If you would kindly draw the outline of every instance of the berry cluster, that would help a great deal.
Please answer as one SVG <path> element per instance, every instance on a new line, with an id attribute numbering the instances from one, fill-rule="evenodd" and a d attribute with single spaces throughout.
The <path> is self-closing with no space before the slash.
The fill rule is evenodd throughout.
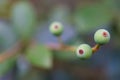
<path id="1" fill-rule="evenodd" d="M 96 31 L 94 35 L 94 39 L 96 43 L 97 44 L 93 47 L 92 47 L 87 44 L 82 44 L 77 47 L 78 48 L 71 46 L 62 45 L 63 48 L 64 46 L 64 49 L 72 50 L 73 51 L 77 53 L 75 54 L 79 57 L 81 58 L 79 59 L 89 59 L 92 55 L 94 53 L 99 49 L 99 47 L 109 42 L 110 40 L 110 35 L 108 31 L 104 29 L 100 29 Z M 50 26 L 50 32 L 54 35 L 58 37 L 60 37 L 63 31 L 63 25 L 61 23 L 57 22 L 53 22 Z"/>

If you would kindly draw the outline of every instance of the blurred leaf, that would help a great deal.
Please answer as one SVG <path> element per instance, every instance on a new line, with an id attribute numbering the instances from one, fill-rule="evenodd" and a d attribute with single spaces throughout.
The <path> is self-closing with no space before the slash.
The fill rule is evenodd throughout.
<path id="1" fill-rule="evenodd" d="M 49 16 L 50 16 L 49 20 L 50 18 L 50 21 L 55 21 L 66 22 L 68 18 L 69 14 L 70 16 L 70 11 L 68 7 L 64 5 L 58 5 L 54 7 Z"/>
<path id="2" fill-rule="evenodd" d="M 12 46 L 15 42 L 16 41 L 16 37 L 14 33 L 13 34 L 11 27 L 10 29 L 10 25 L 6 22 L 4 21 L 0 21 L 0 52 L 5 50 Z"/>
<path id="3" fill-rule="evenodd" d="M 12 69 L 15 64 L 16 58 L 17 57 L 13 57 L 9 59 L 2 63 L 0 63 L 0 77 L 7 73 L 7 72 L 11 70 L 11 67 Z"/>
<path id="4" fill-rule="evenodd" d="M 18 77 L 17 80 L 46 80 L 46 75 L 44 71 L 40 71 L 37 69 L 32 68 L 28 71 L 30 72 L 27 72 L 27 74 L 21 77 Z"/>
<path id="5" fill-rule="evenodd" d="M 120 6 L 119 3 L 120 5 L 120 0 L 104 0 L 103 3 L 107 6 L 111 8 L 111 10 L 120 10 Z"/>
<path id="6" fill-rule="evenodd" d="M 111 8 L 115 6 L 115 0 L 104 0 L 103 2 L 106 6 L 111 7 Z"/>
<path id="7" fill-rule="evenodd" d="M 12 33 L 12 29 L 11 29 L 9 24 L 6 22 L 1 20 L 0 23 L 0 53 L 3 52 L 9 48 L 15 43 L 16 39 L 16 38 L 13 32 Z M 15 57 L 13 57 L 8 60 L 2 63 L 0 63 L 0 76 L 4 75 L 5 74 L 10 70 L 11 70 L 11 69 L 15 64 Z"/>
<path id="8" fill-rule="evenodd" d="M 44 68 L 42 69 L 46 68 L 44 69 L 50 69 L 52 66 L 52 54 L 44 45 L 40 45 L 36 44 L 35 46 L 30 46 L 32 47 L 28 48 L 26 55 L 26 56 L 28 60 L 28 62 L 29 60 L 31 64 L 37 67 Z"/>
<path id="9" fill-rule="evenodd" d="M 16 31 L 22 38 L 26 38 L 30 37 L 32 33 L 34 30 L 34 29 L 36 22 L 36 15 L 35 11 L 32 6 L 31 4 L 26 1 L 21 1 L 17 3 L 13 6 L 11 13 L 11 19 L 13 24 Z"/>
<path id="10" fill-rule="evenodd" d="M 79 32 L 84 33 L 89 32 L 95 28 L 103 25 L 107 23 L 111 20 L 112 14 L 113 13 L 109 10 L 111 9 L 106 6 L 101 4 L 95 4 L 93 5 L 92 5 L 85 7 L 81 9 L 78 9 L 75 14 L 75 22 L 77 26 L 77 30 L 78 28 Z"/>
<path id="11" fill-rule="evenodd" d="M 11 0 L 0 0 L 0 17 L 7 16 L 6 14 L 9 13 L 9 7 L 10 3 L 9 5 L 10 1 Z"/>
<path id="12" fill-rule="evenodd" d="M 68 61 L 74 60 L 78 57 L 75 55 L 76 54 L 70 51 L 58 51 L 60 52 L 55 52 L 55 57 L 58 59 Z"/>

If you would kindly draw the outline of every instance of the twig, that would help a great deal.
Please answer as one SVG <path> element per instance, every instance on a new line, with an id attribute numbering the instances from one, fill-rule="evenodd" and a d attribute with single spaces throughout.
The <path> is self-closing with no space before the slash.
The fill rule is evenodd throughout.
<path id="1" fill-rule="evenodd" d="M 16 55 L 16 53 L 18 53 L 21 49 L 22 45 L 21 42 L 16 43 L 12 48 L 11 48 L 4 52 L 0 54 L 0 63 L 1 63 L 12 57 Z"/>
<path id="2" fill-rule="evenodd" d="M 93 54 L 99 50 L 100 46 L 99 44 L 96 44 L 92 49 Z"/>
<path id="3" fill-rule="evenodd" d="M 0 63 L 1 63 L 12 57 L 16 55 L 16 53 L 20 53 L 23 49 L 24 52 L 24 48 L 28 47 L 26 45 L 30 45 L 28 44 L 27 43 L 25 46 L 24 42 L 20 41 L 17 43 L 11 48 L 4 52 L 0 54 Z M 63 41 L 59 39 L 60 41 L 59 42 L 61 43 L 55 43 L 47 44 L 46 47 L 51 50 L 60 51 L 68 51 L 75 52 L 76 47 L 75 46 L 71 46 L 63 44 L 62 42 Z M 92 49 L 92 50 L 94 54 L 97 50 L 98 52 L 98 50 L 100 47 L 99 43 L 98 45 L 97 43 Z M 37 45 L 36 44 L 36 42 L 34 41 L 32 41 L 31 46 Z M 24 44 L 24 45 L 23 46 L 23 44 Z"/>
<path id="4" fill-rule="evenodd" d="M 56 44 L 58 43 L 54 44 L 56 43 L 50 43 L 52 44 L 47 44 L 46 47 L 51 50 L 60 51 L 70 51 L 75 52 L 75 49 L 77 49 L 73 46 L 69 46 L 64 44 L 62 47 L 61 44 Z"/>

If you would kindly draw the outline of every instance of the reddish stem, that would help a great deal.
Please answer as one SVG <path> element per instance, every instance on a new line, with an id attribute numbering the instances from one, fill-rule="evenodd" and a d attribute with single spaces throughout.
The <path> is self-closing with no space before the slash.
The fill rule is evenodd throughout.
<path id="1" fill-rule="evenodd" d="M 99 50 L 100 46 L 99 44 L 96 44 L 92 49 L 93 54 Z"/>
<path id="2" fill-rule="evenodd" d="M 18 53 L 21 49 L 22 45 L 21 42 L 16 43 L 12 48 L 11 48 L 4 52 L 0 54 L 0 63 L 4 62 L 6 60 L 16 55 L 16 53 Z"/>

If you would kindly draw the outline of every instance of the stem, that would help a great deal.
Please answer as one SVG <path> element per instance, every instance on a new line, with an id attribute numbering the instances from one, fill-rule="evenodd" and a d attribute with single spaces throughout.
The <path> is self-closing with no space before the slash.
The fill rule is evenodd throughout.
<path id="1" fill-rule="evenodd" d="M 12 48 L 10 48 L 4 52 L 0 54 L 0 63 L 1 63 L 16 55 L 18 53 L 24 52 L 27 47 L 27 45 L 30 43 L 25 43 L 25 41 L 23 40 L 18 41 Z"/>
<path id="2" fill-rule="evenodd" d="M 24 51 L 28 46 L 27 45 L 31 46 L 29 44 L 31 43 L 26 43 L 26 45 L 24 41 L 20 41 L 17 43 L 11 48 L 4 52 L 0 54 L 0 63 L 1 63 L 16 55 L 17 53 L 24 52 Z M 70 51 L 75 52 L 75 48 L 76 49 L 74 46 L 70 46 L 63 44 L 61 39 L 59 37 L 59 40 L 60 44 L 50 43 L 52 44 L 47 44 L 46 47 L 51 50 L 62 51 Z M 31 45 L 34 46 L 36 45 L 36 42 L 34 41 L 32 41 Z"/>
<path id="3" fill-rule="evenodd" d="M 65 45 L 64 44 L 62 40 L 61 36 L 57 37 L 58 39 L 58 41 L 61 46 L 61 47 Z"/>
<path id="4" fill-rule="evenodd" d="M 64 48 L 66 51 L 70 51 L 75 52 L 75 49 L 77 49 L 73 46 L 71 46 L 65 45 Z"/>
<path id="5" fill-rule="evenodd" d="M 70 51 L 75 52 L 75 47 L 73 46 L 69 46 L 64 44 L 61 38 L 61 36 L 58 37 L 58 41 L 60 44 L 60 50 L 66 51 Z"/>
<path id="6" fill-rule="evenodd" d="M 99 50 L 100 46 L 100 44 L 96 44 L 92 49 L 93 54 Z"/>
<path id="7" fill-rule="evenodd" d="M 77 49 L 73 46 L 69 46 L 64 44 L 64 46 L 60 46 L 62 45 L 60 44 L 51 43 L 51 44 L 46 45 L 48 49 L 58 51 L 70 51 L 75 52 L 75 49 Z"/>
<path id="8" fill-rule="evenodd" d="M 12 48 L 11 48 L 4 52 L 0 54 L 0 63 L 1 63 L 10 58 L 16 55 L 16 53 L 18 53 L 21 49 L 21 45 L 22 47 L 21 42 L 16 43 Z"/>

